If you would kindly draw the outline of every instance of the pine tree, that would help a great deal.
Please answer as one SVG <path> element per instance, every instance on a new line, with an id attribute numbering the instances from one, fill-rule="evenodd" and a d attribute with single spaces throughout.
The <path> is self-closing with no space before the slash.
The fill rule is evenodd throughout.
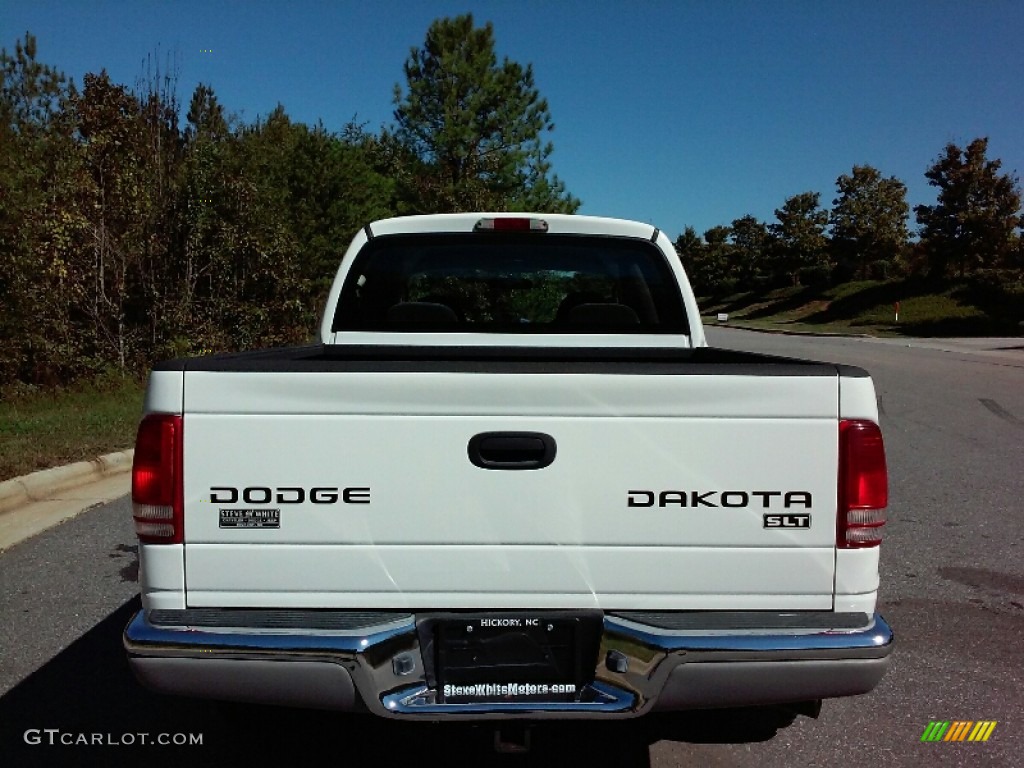
<path id="1" fill-rule="evenodd" d="M 541 211 L 575 212 L 580 202 L 566 193 L 563 183 L 550 174 L 549 157 L 554 147 L 544 136 L 555 128 L 547 104 L 535 86 L 531 65 L 523 66 L 507 58 L 498 64 L 492 24 L 476 28 L 471 14 L 433 21 L 422 48 L 413 48 L 405 64 L 406 91 L 395 85 L 395 138 L 405 152 L 405 161 L 413 166 L 400 176 L 400 193 L 410 211 L 423 213 L 444 211 L 529 209 Z"/>

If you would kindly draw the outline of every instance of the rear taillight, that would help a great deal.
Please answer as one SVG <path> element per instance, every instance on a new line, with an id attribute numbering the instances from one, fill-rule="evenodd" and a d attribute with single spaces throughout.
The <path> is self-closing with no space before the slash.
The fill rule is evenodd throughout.
<path id="1" fill-rule="evenodd" d="M 885 508 L 888 502 L 887 472 L 883 440 L 878 424 L 865 420 L 842 420 L 839 429 L 839 469 L 837 547 L 845 549 L 879 546 L 882 539 L 882 528 L 886 521 Z"/>
<path id="2" fill-rule="evenodd" d="M 134 523 L 139 540 L 144 543 L 183 543 L 182 419 L 181 415 L 151 414 L 143 419 L 138 430 L 132 472 L 132 494 Z"/>

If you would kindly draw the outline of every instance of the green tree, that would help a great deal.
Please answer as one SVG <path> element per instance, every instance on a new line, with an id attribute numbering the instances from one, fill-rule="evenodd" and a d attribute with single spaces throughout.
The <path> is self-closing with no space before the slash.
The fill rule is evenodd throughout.
<path id="1" fill-rule="evenodd" d="M 705 245 L 701 238 L 692 226 L 688 226 L 677 238 L 674 244 L 676 253 L 695 290 L 701 292 L 701 295 L 708 295 L 708 285 L 704 280 L 703 269 Z"/>
<path id="2" fill-rule="evenodd" d="M 0 384 L 17 379 L 33 382 L 54 383 L 59 380 L 60 361 L 74 359 L 73 334 L 68 324 L 68 268 L 63 259 L 73 241 L 77 224 L 73 211 L 68 210 L 64 200 L 74 187 L 75 165 L 73 124 L 64 119 L 64 106 L 75 90 L 60 71 L 37 61 L 37 39 L 28 32 L 23 41 L 17 40 L 13 55 L 0 48 L 0 340 Z"/>
<path id="3" fill-rule="evenodd" d="M 729 241 L 732 231 L 729 226 L 717 225 L 705 231 L 703 237 L 705 245 L 704 252 L 703 277 L 716 294 L 731 293 L 736 284 L 734 256 L 735 249 Z"/>
<path id="4" fill-rule="evenodd" d="M 1016 237 L 1015 248 L 1011 253 L 1010 262 L 1011 266 L 1021 271 L 1019 279 L 1024 281 L 1024 225 L 1023 223 Z"/>
<path id="5" fill-rule="evenodd" d="M 129 313 L 140 325 L 139 351 L 144 361 L 160 354 L 175 314 L 182 311 L 179 300 L 182 294 L 176 268 L 180 261 L 180 212 L 178 208 L 185 156 L 185 137 L 179 126 L 180 111 L 177 93 L 177 72 L 169 55 L 166 69 L 162 73 L 158 57 L 150 55 L 147 59 L 145 76 L 138 78 L 134 95 L 139 104 L 142 127 L 141 146 L 139 150 L 140 178 L 147 213 L 140 265 L 140 284 L 130 292 Z"/>
<path id="6" fill-rule="evenodd" d="M 84 351 L 98 361 L 109 360 L 123 370 L 135 363 L 148 317 L 139 316 L 147 311 L 136 298 L 141 294 L 143 262 L 154 200 L 148 195 L 145 160 L 148 136 L 140 102 L 124 86 L 113 83 L 104 72 L 84 75 L 82 94 L 73 102 L 80 141 L 79 150 L 85 172 L 78 193 L 78 209 L 87 221 L 88 239 L 75 254 L 75 306 L 88 319 L 82 328 L 89 346 Z"/>
<path id="7" fill-rule="evenodd" d="M 909 214 L 909 207 L 906 201 L 906 186 L 895 177 L 883 178 L 877 169 L 867 165 L 853 167 L 851 174 L 843 174 L 836 179 L 838 197 L 834 199 L 830 219 L 833 249 L 836 256 L 839 280 L 846 280 L 856 274 L 861 280 L 886 277 L 893 271 L 907 247 L 909 238 L 906 224 Z"/>
<path id="8" fill-rule="evenodd" d="M 248 198 L 234 159 L 236 142 L 227 116 L 212 87 L 200 83 L 193 92 L 186 115 L 184 160 L 176 207 L 178 234 L 176 256 L 168 266 L 159 302 L 162 306 L 163 323 L 155 354 L 168 357 L 193 354 L 201 350 L 223 348 L 226 322 L 223 318 L 227 304 L 233 305 L 237 295 L 235 278 L 234 233 L 239 228 L 240 210 Z"/>
<path id="9" fill-rule="evenodd" d="M 703 248 L 703 242 L 700 237 L 692 226 L 688 226 L 677 238 L 675 242 L 675 249 L 680 258 L 684 259 L 689 256 L 695 253 Z"/>
<path id="10" fill-rule="evenodd" d="M 774 210 L 778 222 L 769 225 L 769 230 L 777 240 L 778 245 L 774 259 L 774 272 L 776 279 L 785 278 L 793 285 L 808 284 L 827 279 L 830 267 L 825 229 L 828 222 L 828 212 L 819 207 L 820 194 L 816 192 L 806 192 L 787 198 L 782 208 Z"/>
<path id="11" fill-rule="evenodd" d="M 308 277 L 302 274 L 302 249 L 295 232 L 291 203 L 294 171 L 292 163 L 305 126 L 292 123 L 280 103 L 266 118 L 238 131 L 229 158 L 229 177 L 233 180 L 230 195 L 234 207 L 227 237 L 229 244 L 222 257 L 230 261 L 230 266 L 217 282 L 216 298 L 229 298 L 219 309 L 221 338 L 218 346 L 246 349 L 259 346 L 290 343 L 304 338 L 311 332 Z"/>
<path id="12" fill-rule="evenodd" d="M 188 124 L 185 133 L 185 139 L 193 141 L 203 140 L 212 143 L 222 143 L 229 137 L 230 129 L 226 114 L 212 87 L 205 84 L 200 83 L 193 92 L 186 117 Z"/>
<path id="13" fill-rule="evenodd" d="M 463 207 L 508 209 L 573 210 L 579 205 L 549 171 L 551 117 L 533 85 L 531 69 L 494 59 L 492 29 L 475 30 L 469 16 L 434 24 L 431 47 L 409 63 L 434 77 L 458 74 L 470 85 L 452 85 L 460 111 L 438 125 L 447 138 L 435 146 L 413 141 L 413 121 L 374 136 L 353 123 L 338 133 L 290 121 L 282 106 L 250 126 L 228 117 L 209 84 L 194 91 L 181 129 L 174 70 L 163 73 L 147 59 L 135 92 L 111 81 L 106 73 L 86 75 L 81 94 L 57 71 L 36 61 L 36 41 L 30 34 L 9 53 L 0 49 L 0 309 L 0 385 L 16 380 L 54 384 L 114 367 L 140 370 L 159 357 L 294 342 L 310 337 L 325 293 L 351 235 L 367 221 L 401 212 Z M 424 79 L 414 79 L 399 112 L 412 118 L 429 99 Z M 470 133 L 461 156 L 452 136 Z M 410 203 L 403 208 L 399 187 Z"/>
<path id="14" fill-rule="evenodd" d="M 772 250 L 772 237 L 766 224 L 750 215 L 746 215 L 732 222 L 730 240 L 734 247 L 732 259 L 734 264 L 733 271 L 737 281 L 737 287 L 747 290 L 755 289 L 763 286 L 769 269 Z"/>
<path id="15" fill-rule="evenodd" d="M 930 275 L 939 278 L 945 277 L 952 266 L 961 277 L 980 267 L 996 267 L 1010 263 L 1014 246 L 1013 230 L 1020 224 L 1021 191 L 1014 176 L 999 173 L 1002 161 L 986 159 L 988 138 L 976 138 L 964 150 L 952 143 L 947 144 L 942 154 L 926 172 L 929 184 L 938 188 L 937 204 L 931 206 L 919 205 L 914 208 L 921 236 L 928 255 Z"/>
<path id="16" fill-rule="evenodd" d="M 184 290 L 170 316 L 178 319 L 167 339 L 174 354 L 187 354 L 199 349 L 241 348 L 306 340 L 315 327 L 322 303 L 345 248 L 355 231 L 369 220 L 393 215 L 393 183 L 377 169 L 379 159 L 374 139 L 355 124 L 348 125 L 340 135 L 291 121 L 282 105 L 254 125 L 232 127 L 211 88 L 202 85 L 194 92 L 188 113 L 186 163 L 180 203 L 183 253 L 176 283 Z"/>
<path id="17" fill-rule="evenodd" d="M 393 215 L 393 182 L 375 168 L 371 138 L 357 124 L 349 123 L 340 135 L 330 133 L 321 124 L 310 129 L 304 126 L 298 131 L 290 162 L 291 171 L 288 188 L 293 231 L 301 247 L 301 272 L 310 282 L 310 308 L 314 317 L 326 296 L 346 246 L 356 231 L 370 221 Z"/>
<path id="18" fill-rule="evenodd" d="M 726 226 L 716 226 L 707 230 L 701 238 L 692 227 L 687 227 L 675 242 L 675 249 L 694 288 L 701 296 L 718 295 L 731 290 L 735 284 L 733 257 L 735 248 L 730 244 L 731 227 Z"/>
<path id="19" fill-rule="evenodd" d="M 436 20 L 430 25 L 422 48 L 413 47 L 404 67 L 406 91 L 396 84 L 394 96 L 396 128 L 385 139 L 393 138 L 403 151 L 395 154 L 407 170 L 398 176 L 403 204 L 412 212 L 528 209 L 555 212 L 575 212 L 580 202 L 566 193 L 563 183 L 550 174 L 549 157 L 554 147 L 544 136 L 555 128 L 546 103 L 535 86 L 531 64 L 524 67 L 506 57 L 498 64 L 492 24 L 476 28 L 471 14 Z"/>
<path id="20" fill-rule="evenodd" d="M 275 307 L 282 335 L 274 343 L 306 339 L 314 329 L 325 297 L 351 235 L 370 220 L 393 215 L 393 183 L 377 170 L 373 142 L 357 125 L 349 124 L 340 135 L 328 132 L 321 124 L 312 128 L 290 121 L 281 105 L 265 121 L 242 135 L 243 178 L 254 185 L 254 207 L 262 211 L 263 224 L 255 229 L 276 246 L 262 249 L 261 269 L 271 269 L 271 253 L 279 253 L 272 268 L 279 294 L 269 302 Z"/>

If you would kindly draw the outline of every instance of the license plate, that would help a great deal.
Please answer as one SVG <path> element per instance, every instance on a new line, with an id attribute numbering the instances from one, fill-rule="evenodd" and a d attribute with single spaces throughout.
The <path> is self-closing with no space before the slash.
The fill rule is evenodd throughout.
<path id="1" fill-rule="evenodd" d="M 591 644 L 583 641 L 589 634 L 576 617 L 519 614 L 476 616 L 439 621 L 435 626 L 436 664 L 439 692 L 444 702 L 451 703 L 538 701 L 562 702 L 574 700 L 584 684 L 593 677 L 594 663 L 584 647 Z"/>

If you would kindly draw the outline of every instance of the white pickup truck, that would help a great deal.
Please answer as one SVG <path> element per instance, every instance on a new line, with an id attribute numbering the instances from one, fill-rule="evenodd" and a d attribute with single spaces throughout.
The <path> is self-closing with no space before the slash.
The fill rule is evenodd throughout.
<path id="1" fill-rule="evenodd" d="M 859 368 L 708 348 L 692 291 L 668 236 L 648 224 L 582 216 L 484 213 L 405 217 L 374 222 L 360 231 L 345 254 L 327 301 L 318 345 L 163 362 L 151 373 L 133 466 L 134 521 L 140 542 L 142 608 L 124 632 L 124 644 L 137 680 L 162 693 L 374 713 L 407 719 L 626 718 L 657 711 L 779 704 L 814 713 L 823 698 L 862 694 L 875 687 L 887 668 L 894 635 L 876 610 L 879 552 L 887 500 L 887 475 L 872 380 Z"/>

